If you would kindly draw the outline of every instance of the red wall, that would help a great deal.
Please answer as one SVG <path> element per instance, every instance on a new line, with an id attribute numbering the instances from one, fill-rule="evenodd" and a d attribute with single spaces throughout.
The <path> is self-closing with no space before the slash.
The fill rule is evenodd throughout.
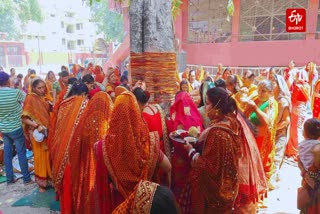
<path id="1" fill-rule="evenodd" d="M 187 54 L 187 64 L 195 64 L 215 66 L 219 63 L 230 66 L 286 66 L 291 59 L 296 60 L 296 65 L 299 66 L 305 65 L 309 61 L 313 61 L 320 65 L 320 39 L 316 40 L 315 38 L 315 34 L 317 22 L 318 0 L 309 0 L 309 7 L 307 13 L 307 25 L 306 40 L 277 41 L 245 42 L 239 42 L 237 36 L 239 31 L 240 15 L 240 4 L 241 0 L 234 0 L 235 10 L 232 21 L 232 42 L 225 43 L 188 44 L 187 40 L 188 22 L 188 0 L 184 0 L 181 14 L 175 22 L 176 35 L 181 41 L 182 48 Z"/>

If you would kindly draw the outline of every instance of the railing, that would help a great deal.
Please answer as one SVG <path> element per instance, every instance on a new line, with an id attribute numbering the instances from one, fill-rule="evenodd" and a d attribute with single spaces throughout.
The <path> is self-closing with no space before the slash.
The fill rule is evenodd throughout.
<path id="1" fill-rule="evenodd" d="M 0 56 L 0 66 L 6 67 L 6 57 L 4 56 Z"/>
<path id="2" fill-rule="evenodd" d="M 249 70 L 253 71 L 256 75 L 259 75 L 260 72 L 266 69 L 268 70 L 271 67 L 230 67 L 234 74 L 237 74 L 241 76 L 245 71 Z M 198 65 L 188 64 L 187 67 L 193 70 L 195 70 L 201 67 L 202 66 L 204 70 L 208 72 L 210 76 L 215 76 L 217 72 L 217 66 L 208 66 Z M 277 73 L 282 75 L 285 68 L 286 70 L 287 66 L 274 66 L 274 69 L 275 67 Z M 320 69 L 320 66 L 317 66 L 317 70 L 319 73 Z M 295 67 L 298 69 L 303 69 L 304 67 L 304 66 L 302 67 Z M 226 68 L 225 66 L 224 68 Z"/>

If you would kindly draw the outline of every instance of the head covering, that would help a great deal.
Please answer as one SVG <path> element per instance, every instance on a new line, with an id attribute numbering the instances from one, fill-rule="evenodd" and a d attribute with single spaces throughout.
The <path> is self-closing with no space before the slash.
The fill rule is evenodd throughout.
<path id="1" fill-rule="evenodd" d="M 115 97 L 119 96 L 120 94 L 126 91 L 128 91 L 128 89 L 126 87 L 122 86 L 117 86 L 115 89 Z"/>
<path id="2" fill-rule="evenodd" d="M 0 71 L 0 85 L 2 85 L 6 84 L 10 77 L 6 72 L 2 71 Z"/>
<path id="3" fill-rule="evenodd" d="M 155 183 L 148 181 L 143 181 L 141 180 L 134 190 L 127 199 L 116 208 L 113 212 L 114 213 L 130 213 L 128 212 L 135 214 L 149 214 L 151 210 L 152 205 L 155 193 L 159 185 Z"/>
<path id="4" fill-rule="evenodd" d="M 110 120 L 109 127 L 103 147 L 104 153 L 104 160 L 113 183 L 122 196 L 126 198 L 128 197 L 140 180 L 150 180 L 153 175 L 159 156 L 159 145 L 153 142 L 149 135 L 149 131 L 146 124 L 143 119 L 139 106 L 135 97 L 131 92 L 124 92 L 116 98 Z M 130 167 L 128 169 L 128 163 L 130 163 Z"/>
<path id="5" fill-rule="evenodd" d="M 290 110 L 291 108 L 291 94 L 285 80 L 283 76 L 276 74 L 278 75 L 274 75 L 276 76 L 276 80 L 278 84 L 279 88 L 279 98 L 285 98 L 288 102 L 290 106 Z"/>
<path id="6" fill-rule="evenodd" d="M 187 92 L 179 92 L 176 96 L 174 104 L 170 107 L 170 117 L 173 124 L 172 123 L 172 127 L 175 131 L 179 125 L 183 125 L 184 130 L 188 130 L 191 126 L 195 126 L 196 127 L 200 130 L 202 130 L 202 118 L 195 104 L 190 96 Z"/>

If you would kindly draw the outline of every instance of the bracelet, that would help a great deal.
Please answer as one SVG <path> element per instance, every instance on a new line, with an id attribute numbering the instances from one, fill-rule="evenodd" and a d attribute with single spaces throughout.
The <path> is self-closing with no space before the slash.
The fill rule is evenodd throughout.
<path id="1" fill-rule="evenodd" d="M 191 157 L 191 153 L 195 151 L 195 149 L 193 148 L 189 150 L 188 156 Z"/>
<path id="2" fill-rule="evenodd" d="M 195 160 L 200 154 L 199 153 L 195 153 L 192 157 L 192 161 L 196 161 Z"/>

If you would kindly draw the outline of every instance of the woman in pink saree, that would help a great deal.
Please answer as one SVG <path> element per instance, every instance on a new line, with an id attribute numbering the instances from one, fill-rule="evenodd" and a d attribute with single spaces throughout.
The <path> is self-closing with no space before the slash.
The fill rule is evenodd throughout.
<path id="1" fill-rule="evenodd" d="M 185 92 L 179 92 L 176 96 L 175 102 L 170 108 L 170 119 L 168 122 L 168 127 L 169 133 L 178 129 L 182 129 L 188 131 L 191 126 L 197 127 L 200 131 L 204 130 L 202 126 L 203 122 L 202 118 L 197 108 L 189 94 Z M 183 193 L 186 186 L 187 180 L 191 167 L 188 155 L 182 144 L 173 140 L 172 139 L 172 144 L 174 148 L 174 151 L 172 155 L 172 189 L 174 194 L 181 209 L 184 210 L 184 207 L 187 206 L 185 202 Z"/>

